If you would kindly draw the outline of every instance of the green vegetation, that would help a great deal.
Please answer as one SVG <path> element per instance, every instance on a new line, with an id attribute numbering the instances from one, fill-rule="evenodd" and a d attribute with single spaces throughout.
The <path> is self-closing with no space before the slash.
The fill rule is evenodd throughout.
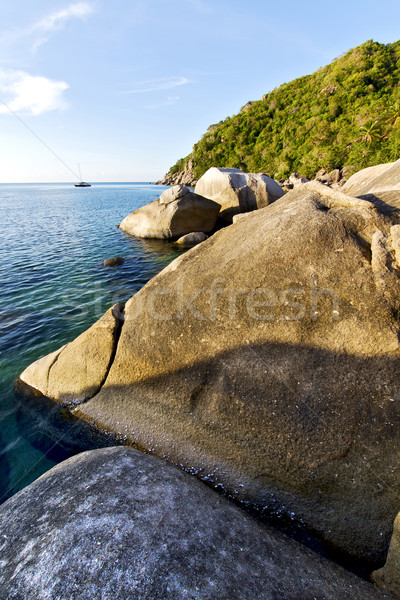
<path id="1" fill-rule="evenodd" d="M 310 178 L 322 167 L 328 171 L 352 164 L 356 170 L 376 164 L 398 160 L 400 150 L 400 41 L 385 45 L 371 40 L 347 53 L 313 74 L 299 78 L 274 90 L 258 101 L 250 102 L 237 114 L 211 126 L 188 157 L 179 160 L 170 171 L 170 175 L 180 171 L 191 157 L 194 162 L 194 174 L 197 179 L 211 166 L 240 168 L 249 172 L 264 172 L 278 179 L 286 177 L 295 171 Z"/>

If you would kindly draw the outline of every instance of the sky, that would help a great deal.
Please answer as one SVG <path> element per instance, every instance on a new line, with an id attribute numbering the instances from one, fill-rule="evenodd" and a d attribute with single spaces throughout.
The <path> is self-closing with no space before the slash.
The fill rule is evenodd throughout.
<path id="1" fill-rule="evenodd" d="M 317 1 L 211 0 L 14 0 L 0 5 L 0 182 L 61 182 L 79 180 L 78 163 L 85 181 L 154 181 L 161 178 L 178 159 L 187 155 L 210 125 L 237 113 L 244 104 L 297 77 L 314 72 L 348 50 L 370 39 L 385 43 L 400 40 L 400 3 L 396 0 L 364 1 L 338 0 L 328 5 Z"/>

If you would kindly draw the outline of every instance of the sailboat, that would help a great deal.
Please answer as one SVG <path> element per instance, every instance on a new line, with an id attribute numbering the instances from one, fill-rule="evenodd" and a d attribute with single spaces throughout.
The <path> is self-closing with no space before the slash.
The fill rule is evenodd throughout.
<path id="1" fill-rule="evenodd" d="M 80 180 L 82 180 L 78 183 L 74 183 L 75 187 L 91 187 L 91 184 L 88 183 L 83 181 L 82 179 L 80 167 L 79 163 L 78 162 L 79 176 Z"/>

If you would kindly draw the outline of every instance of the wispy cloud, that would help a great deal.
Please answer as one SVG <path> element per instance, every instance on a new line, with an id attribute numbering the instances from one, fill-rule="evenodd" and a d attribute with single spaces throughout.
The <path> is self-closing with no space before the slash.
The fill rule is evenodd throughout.
<path id="1" fill-rule="evenodd" d="M 56 32 L 62 30 L 71 19 L 83 19 L 95 11 L 95 4 L 88 2 L 77 2 L 69 5 L 59 10 L 43 16 L 42 18 L 35 22 L 19 28 L 1 32 L 0 35 L 0 44 L 9 51 L 14 45 L 19 47 L 25 43 L 30 45 L 31 51 L 35 52 L 38 48 L 48 41 L 51 36 Z"/>
<path id="2" fill-rule="evenodd" d="M 86 2 L 78 2 L 80 3 L 72 4 L 64 9 L 60 10 L 45 17 L 32 26 L 32 29 L 37 29 L 45 31 L 53 30 L 62 27 L 65 22 L 71 18 L 83 18 L 94 11 L 94 6 Z"/>
<path id="3" fill-rule="evenodd" d="M 158 104 L 145 105 L 144 108 L 147 109 L 157 109 L 162 107 L 169 106 L 176 104 L 180 99 L 180 97 L 178 96 L 169 96 L 164 102 L 156 103 Z"/>
<path id="4" fill-rule="evenodd" d="M 77 18 L 82 19 L 94 12 L 94 6 L 87 2 L 78 2 L 56 12 L 50 14 L 44 17 L 26 30 L 26 34 L 34 34 L 38 36 L 33 43 L 33 50 L 35 50 L 49 39 L 50 34 L 56 31 L 61 30 L 70 19 Z"/>
<path id="5" fill-rule="evenodd" d="M 129 94 L 134 94 L 145 93 L 164 90 L 175 88 L 190 83 L 190 80 L 185 77 L 179 77 L 174 76 L 170 77 L 162 78 L 148 80 L 135 83 L 126 93 Z"/>
<path id="6" fill-rule="evenodd" d="M 0 105 L 0 114 L 7 114 L 9 110 L 24 115 L 39 115 L 45 112 L 65 108 L 67 105 L 63 97 L 63 92 L 69 87 L 67 83 L 63 81 L 56 81 L 44 77 L 31 75 L 23 71 L 9 70 L 0 69 L 0 86 L 1 100 L 8 106 Z"/>

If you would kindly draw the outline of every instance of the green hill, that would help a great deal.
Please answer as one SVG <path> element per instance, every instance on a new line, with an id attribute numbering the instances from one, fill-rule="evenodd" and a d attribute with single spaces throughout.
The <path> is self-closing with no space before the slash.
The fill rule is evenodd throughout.
<path id="1" fill-rule="evenodd" d="M 264 172 L 278 179 L 286 177 L 295 170 L 310 179 L 321 167 L 328 171 L 352 164 L 356 170 L 375 164 L 393 161 L 399 158 L 400 146 L 400 41 L 390 44 L 381 44 L 371 40 L 340 57 L 314 73 L 285 84 L 267 94 L 260 100 L 248 103 L 238 114 L 210 126 L 188 157 L 179 160 L 169 171 L 169 177 L 183 170 L 189 159 L 193 159 L 193 173 L 197 179 L 211 166 L 240 168 L 249 172 Z"/>

